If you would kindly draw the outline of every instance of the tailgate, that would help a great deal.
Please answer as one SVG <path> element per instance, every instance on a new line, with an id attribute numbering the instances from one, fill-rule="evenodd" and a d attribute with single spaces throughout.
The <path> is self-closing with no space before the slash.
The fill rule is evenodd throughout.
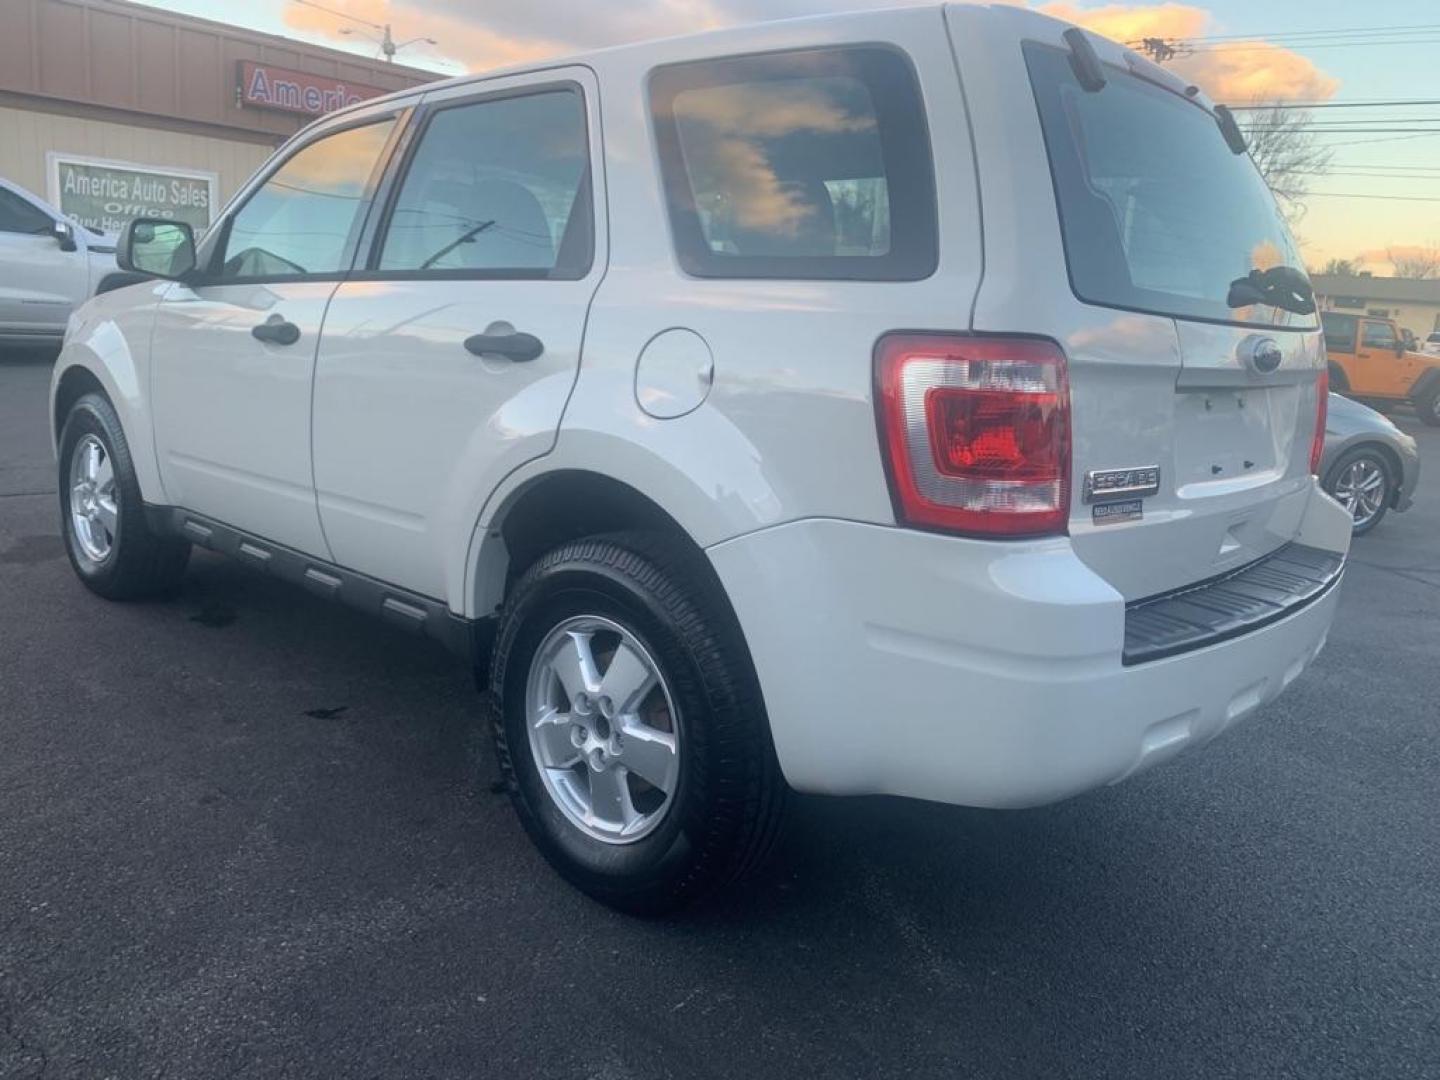
<path id="1" fill-rule="evenodd" d="M 1208 101 L 1168 73 L 1103 38 L 1086 34 L 1104 78 L 1080 77 L 1087 67 L 1066 24 L 1020 9 L 947 7 L 946 15 L 976 134 L 984 213 L 985 269 L 971 324 L 979 332 L 1044 334 L 1063 345 L 1069 362 L 1072 444 L 1070 537 L 1076 553 L 1131 602 L 1227 574 L 1297 539 L 1314 487 L 1308 467 L 1325 351 L 1297 247 L 1250 157 L 1235 153 Z"/>

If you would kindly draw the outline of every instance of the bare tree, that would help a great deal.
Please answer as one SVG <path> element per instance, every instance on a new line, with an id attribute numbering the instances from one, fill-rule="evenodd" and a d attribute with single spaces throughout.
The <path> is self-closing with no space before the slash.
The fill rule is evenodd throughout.
<path id="1" fill-rule="evenodd" d="M 1440 277 L 1440 250 L 1432 246 L 1427 248 L 1410 247 L 1400 248 L 1386 248 L 1386 258 L 1391 264 L 1395 277 L 1412 279 L 1427 280 Z"/>
<path id="2" fill-rule="evenodd" d="M 1332 257 L 1325 263 L 1320 272 L 1325 275 L 1340 276 L 1358 276 L 1360 272 L 1360 263 L 1357 259 Z"/>
<path id="3" fill-rule="evenodd" d="M 1329 172 L 1333 156 L 1331 151 L 1318 142 L 1310 125 L 1311 113 L 1307 110 L 1276 107 L 1281 103 L 1246 111 L 1241 122 L 1254 161 L 1287 218 L 1294 225 L 1305 213 L 1305 200 L 1313 181 Z"/>

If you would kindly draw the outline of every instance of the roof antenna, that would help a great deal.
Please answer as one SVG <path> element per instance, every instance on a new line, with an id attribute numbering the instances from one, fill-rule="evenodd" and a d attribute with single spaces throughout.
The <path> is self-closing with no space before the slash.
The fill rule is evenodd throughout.
<path id="1" fill-rule="evenodd" d="M 1064 31 L 1062 36 L 1068 45 L 1070 50 L 1069 57 L 1071 66 L 1081 87 L 1087 92 L 1097 92 L 1105 87 L 1107 80 L 1100 60 L 1093 46 L 1083 31 L 1073 27 Z"/>

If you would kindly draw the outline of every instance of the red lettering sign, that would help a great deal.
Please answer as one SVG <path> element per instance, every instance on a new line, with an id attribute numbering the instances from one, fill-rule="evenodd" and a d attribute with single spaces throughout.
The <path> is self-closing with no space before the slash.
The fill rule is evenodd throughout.
<path id="1" fill-rule="evenodd" d="M 390 92 L 380 88 L 338 80 L 251 61 L 239 61 L 239 88 L 240 103 L 250 106 L 316 116 Z"/>

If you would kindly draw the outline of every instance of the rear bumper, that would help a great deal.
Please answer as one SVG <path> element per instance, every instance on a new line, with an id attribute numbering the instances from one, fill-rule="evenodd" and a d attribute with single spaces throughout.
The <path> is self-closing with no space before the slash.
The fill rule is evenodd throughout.
<path id="1" fill-rule="evenodd" d="M 1123 660 L 1127 613 L 1125 599 L 1077 558 L 1066 539 L 1007 545 L 955 539 L 913 531 L 829 520 L 810 519 L 718 544 L 709 552 L 739 616 L 760 678 L 780 763 L 790 783 L 799 790 L 837 794 L 885 793 L 974 806 L 1017 807 L 1044 804 L 1123 779 L 1218 734 L 1271 699 L 1299 675 L 1324 645 L 1339 593 L 1329 586 L 1289 614 L 1212 645 L 1127 667 Z M 1312 497 L 1300 539 L 1309 546 L 1344 554 L 1350 516 L 1319 493 Z"/>

